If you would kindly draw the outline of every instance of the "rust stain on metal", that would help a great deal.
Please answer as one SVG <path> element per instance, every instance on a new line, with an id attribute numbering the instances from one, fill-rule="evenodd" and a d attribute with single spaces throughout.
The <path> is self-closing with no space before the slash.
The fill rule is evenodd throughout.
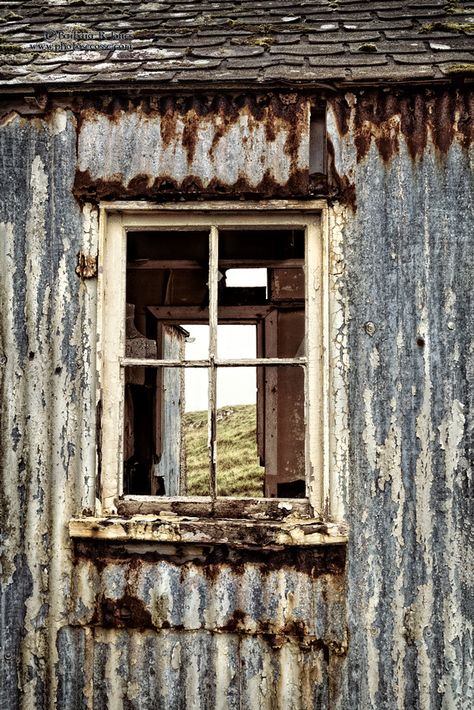
<path id="1" fill-rule="evenodd" d="M 442 94 L 435 96 L 432 106 L 432 127 L 433 141 L 442 154 L 446 154 L 453 140 L 456 105 L 456 99 L 451 92 L 446 92 Z"/>
<path id="2" fill-rule="evenodd" d="M 269 197 L 274 196 L 288 197 L 297 194 L 306 194 L 308 187 L 308 174 L 306 170 L 298 170 L 292 173 L 285 185 L 281 185 L 273 176 L 270 170 L 266 171 L 258 184 L 252 186 L 246 178 L 241 177 L 231 185 L 226 185 L 214 177 L 206 186 L 198 176 L 189 175 L 180 182 L 168 175 L 153 177 L 143 174 L 133 177 L 126 186 L 120 176 L 113 176 L 107 179 L 92 177 L 89 171 L 83 171 L 77 170 L 74 191 L 77 196 L 83 198 L 106 199 L 115 199 L 137 197 L 168 200 L 172 197 L 183 195 L 210 195 L 221 196 L 225 194 L 244 196 L 251 198 L 255 196 Z"/>
<path id="3" fill-rule="evenodd" d="M 155 101 L 145 98 L 127 104 L 118 99 L 101 106 L 88 100 L 80 112 L 79 129 L 79 162 L 74 188 L 75 196 L 109 197 L 156 197 L 198 193 L 210 195 L 228 194 L 274 196 L 307 195 L 309 186 L 308 166 L 309 146 L 309 102 L 307 98 L 293 94 L 269 94 L 177 98 L 163 97 Z M 127 150 L 130 157 L 123 158 Z"/>
<path id="4" fill-rule="evenodd" d="M 216 547 L 196 546 L 186 549 L 179 546 L 163 548 L 152 544 L 140 547 L 139 554 L 128 546 L 96 542 L 74 544 L 73 576 L 77 581 L 71 602 L 69 623 L 73 625 L 117 629 L 185 631 L 191 629 L 209 629 L 214 633 L 261 637 L 271 648 L 278 649 L 290 640 L 303 649 L 313 648 L 322 651 L 327 659 L 335 655 L 345 655 L 347 648 L 347 634 L 344 621 L 345 577 L 345 546 L 333 546 L 322 551 L 316 549 L 306 550 L 295 548 L 281 551 L 261 550 L 238 550 L 222 545 Z M 204 612 L 199 595 L 187 594 L 180 599 L 174 598 L 180 586 L 200 590 L 207 600 L 215 594 L 233 596 L 233 590 L 248 585 L 249 573 L 262 594 L 262 607 L 256 616 L 251 597 L 236 598 L 226 612 L 226 603 L 216 615 Z M 332 608 L 340 620 L 335 627 L 316 624 L 314 615 L 302 614 L 302 607 L 318 588 L 317 604 Z M 93 592 L 88 598 L 86 615 L 81 603 L 76 602 L 82 599 L 84 585 Z M 276 578 L 295 581 L 283 585 L 275 595 Z M 159 566 L 163 571 L 164 577 L 158 585 L 154 572 Z"/>
<path id="5" fill-rule="evenodd" d="M 354 125 L 355 133 L 354 140 L 359 161 L 367 155 L 373 137 L 384 162 L 388 161 L 393 154 L 397 153 L 399 148 L 397 127 L 392 120 L 397 114 L 397 102 L 393 94 L 381 95 L 377 92 L 368 92 L 367 94 L 359 97 L 354 116 Z"/>
<path id="6" fill-rule="evenodd" d="M 102 596 L 97 602 L 91 622 L 91 625 L 97 625 L 106 628 L 152 628 L 151 614 L 146 608 L 143 602 L 135 596 L 128 594 L 124 594 L 120 599 L 113 599 Z"/>
<path id="7" fill-rule="evenodd" d="M 401 101 L 401 130 L 406 139 L 407 145 L 411 158 L 414 159 L 422 155 L 427 145 L 428 106 L 424 97 L 420 93 L 412 95 L 404 96 Z"/>
<path id="8" fill-rule="evenodd" d="M 164 144 L 168 145 L 174 136 L 176 131 L 176 112 L 175 105 L 171 97 L 166 97 L 161 102 L 162 109 L 160 112 L 161 117 L 160 128 L 160 133 Z M 152 108 L 151 106 L 148 107 L 145 102 L 145 113 L 150 116 L 156 115 L 157 112 L 156 107 Z"/>
<path id="9" fill-rule="evenodd" d="M 345 96 L 338 94 L 338 95 L 330 99 L 330 103 L 335 116 L 338 129 L 340 135 L 345 136 L 349 130 L 351 112 L 351 108 Z"/>
<path id="10" fill-rule="evenodd" d="M 94 278 L 97 274 L 97 258 L 96 256 L 79 252 L 77 256 L 77 265 L 75 271 L 77 275 L 81 277 L 81 279 L 87 279 Z"/>
<path id="11" fill-rule="evenodd" d="M 211 580 L 216 578 L 224 564 L 230 565 L 234 574 L 243 574 L 248 564 L 261 566 L 266 575 L 281 570 L 296 570 L 311 577 L 326 575 L 332 575 L 343 578 L 346 564 L 346 545 L 342 544 L 329 545 L 322 549 L 316 548 L 304 549 L 296 546 L 278 550 L 261 548 L 237 548 L 221 543 L 217 545 L 198 545 L 189 550 L 189 556 L 183 555 L 182 548 L 178 542 L 175 555 L 168 549 L 163 549 L 152 544 L 145 545 L 138 555 L 132 553 L 133 547 L 102 540 L 76 541 L 74 547 L 74 562 L 76 566 L 85 561 L 91 561 L 101 573 L 108 565 L 125 564 L 136 571 L 146 564 L 156 565 L 164 561 L 182 566 L 191 564 L 201 569 L 206 577 Z"/>
<path id="12" fill-rule="evenodd" d="M 376 89 L 369 89 L 359 93 L 355 98 L 355 104 L 352 110 L 345 96 L 327 99 L 335 116 L 337 128 L 342 137 L 350 132 L 356 149 L 358 163 L 365 159 L 373 140 L 384 163 L 388 163 L 399 151 L 400 135 L 404 137 L 410 156 L 414 160 L 422 156 L 429 141 L 432 141 L 441 156 L 446 155 L 457 134 L 463 147 L 468 148 L 472 143 L 474 131 L 472 117 L 474 105 L 474 93 L 469 87 L 460 87 L 454 92 L 449 88 L 398 90 L 383 93 Z"/>
<path id="13" fill-rule="evenodd" d="M 464 148 L 469 148 L 474 139 L 474 91 L 466 92 L 468 91 L 459 94 L 459 98 L 457 104 L 458 115 L 457 126 L 458 130 L 462 136 L 462 144 Z"/>
<path id="14" fill-rule="evenodd" d="M 197 144 L 199 140 L 199 136 L 200 116 L 194 105 L 187 112 L 183 121 L 184 125 L 181 140 L 183 145 L 187 152 L 187 159 L 189 165 L 194 161 Z"/>

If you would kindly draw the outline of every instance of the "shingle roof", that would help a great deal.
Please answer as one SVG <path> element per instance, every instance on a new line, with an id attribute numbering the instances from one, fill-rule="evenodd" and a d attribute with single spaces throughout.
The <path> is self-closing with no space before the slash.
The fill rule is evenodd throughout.
<path id="1" fill-rule="evenodd" d="M 160 1 L 102 0 L 22 0 L 18 2 L 0 2 L 0 83 L 5 87 L 86 85 L 121 85 L 142 83 L 184 86 L 193 83 L 213 85 L 288 83 L 306 85 L 328 82 L 341 84 L 443 79 L 450 76 L 474 74 L 474 3 L 457 0 L 368 0 L 364 2 L 349 0 L 169 0 Z"/>

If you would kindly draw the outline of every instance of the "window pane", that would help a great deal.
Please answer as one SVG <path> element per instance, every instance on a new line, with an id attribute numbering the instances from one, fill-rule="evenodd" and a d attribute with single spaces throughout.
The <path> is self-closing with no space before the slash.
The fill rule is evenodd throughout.
<path id="1" fill-rule="evenodd" d="M 217 479 L 219 496 L 297 498 L 305 496 L 304 415 L 304 374 L 301 367 L 287 366 L 218 368 L 217 385 L 218 408 L 217 413 Z"/>
<path id="2" fill-rule="evenodd" d="M 268 273 L 266 268 L 261 268 L 257 267 L 253 268 L 230 268 L 226 270 L 226 287 L 259 287 L 267 289 L 267 281 Z"/>
<path id="3" fill-rule="evenodd" d="M 185 359 L 185 341 L 191 336 L 182 323 L 191 322 L 208 323 L 208 263 L 209 231 L 163 231 L 159 232 L 132 232 L 127 235 L 126 314 L 126 358 Z"/>
<path id="4" fill-rule="evenodd" d="M 175 496 L 188 494 L 189 471 L 192 470 L 193 481 L 191 487 L 195 486 L 194 481 L 198 475 L 208 481 L 207 442 L 207 405 L 208 369 L 173 367 L 156 368 L 150 367 L 126 367 L 125 375 L 123 457 L 124 465 L 124 493 L 135 495 L 160 495 Z M 196 445 L 194 430 L 202 428 L 204 437 L 203 471 L 193 461 Z M 201 411 L 188 414 L 186 403 L 188 391 L 191 407 L 198 403 L 202 407 Z M 204 494 L 208 494 L 210 486 L 206 482 L 207 488 Z"/>
<path id="5" fill-rule="evenodd" d="M 257 329 L 255 325 L 240 325 L 218 325 L 218 357 L 224 359 L 239 359 L 244 358 L 247 359 L 257 357 Z"/>
<path id="6" fill-rule="evenodd" d="M 253 324 L 257 326 L 257 357 L 302 357 L 305 351 L 305 315 L 304 236 L 303 230 L 253 229 L 246 231 L 221 230 L 219 238 L 218 326 L 234 324 Z M 218 358 L 241 357 L 228 350 L 224 337 L 224 331 L 218 329 Z"/>
<path id="7" fill-rule="evenodd" d="M 185 387 L 186 391 L 184 423 L 185 467 L 185 493 L 190 496 L 209 496 L 209 464 L 208 441 L 208 380 L 209 372 L 207 368 L 187 368 L 185 372 Z M 206 336 L 209 334 L 206 326 Z M 206 351 L 208 342 L 206 338 Z"/>
<path id="8" fill-rule="evenodd" d="M 184 431 L 185 440 L 186 490 L 186 494 L 190 496 L 205 496 L 209 495 L 209 467 L 208 444 L 208 414 L 207 410 L 200 409 L 193 411 L 186 411 L 184 420 L 185 424 Z"/>
<path id="9" fill-rule="evenodd" d="M 217 496 L 262 497 L 305 497 L 305 443 L 304 372 L 300 366 L 217 367 Z M 217 358 L 221 359 L 297 358 L 305 355 L 305 305 L 304 234 L 302 230 L 253 229 L 249 230 L 219 230 Z M 126 368 L 124 408 L 124 493 L 136 495 L 196 496 L 209 494 L 208 408 L 208 367 L 148 367 L 144 364 Z M 209 232 L 134 232 L 128 235 L 127 264 L 126 357 L 141 360 L 207 360 L 209 352 Z"/>

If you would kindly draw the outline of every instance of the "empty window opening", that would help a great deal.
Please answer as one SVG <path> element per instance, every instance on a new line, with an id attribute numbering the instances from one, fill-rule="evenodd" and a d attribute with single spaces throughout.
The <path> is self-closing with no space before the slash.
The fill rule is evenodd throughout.
<path id="1" fill-rule="evenodd" d="M 309 146 L 309 171 L 310 175 L 321 175 L 326 174 L 327 168 L 327 155 L 326 121 L 325 112 L 321 109 L 312 108 L 311 112 Z"/>
<path id="2" fill-rule="evenodd" d="M 306 365 L 304 231 L 300 229 L 214 229 L 210 232 L 195 231 L 132 232 L 128 234 L 126 290 L 126 362 L 124 379 L 123 486 L 124 494 L 182 496 L 301 497 L 305 496 L 305 372 Z"/>
<path id="3" fill-rule="evenodd" d="M 226 287 L 229 288 L 257 288 L 262 289 L 261 293 L 266 301 L 268 297 L 268 270 L 264 268 L 230 268 L 225 271 Z"/>

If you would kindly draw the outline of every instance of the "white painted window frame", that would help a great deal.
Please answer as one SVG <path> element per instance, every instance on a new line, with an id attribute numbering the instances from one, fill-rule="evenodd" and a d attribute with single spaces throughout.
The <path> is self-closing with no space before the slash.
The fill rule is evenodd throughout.
<path id="1" fill-rule="evenodd" d="M 312 518 L 331 519 L 328 501 L 332 500 L 329 446 L 331 440 L 329 410 L 329 322 L 328 215 L 325 201 L 318 201 L 214 202 L 157 204 L 144 202 L 113 202 L 100 204 L 98 290 L 98 399 L 101 403 L 101 431 L 98 461 L 101 483 L 101 496 L 96 509 L 96 515 L 115 515 L 117 500 L 122 496 L 123 466 L 124 366 L 136 363 L 125 358 L 125 332 L 126 236 L 128 231 L 209 228 L 211 245 L 217 241 L 217 230 L 222 227 L 259 227 L 300 228 L 305 230 L 305 336 L 306 340 L 305 375 L 305 450 L 307 497 Z M 179 497 L 124 496 L 124 500 L 155 502 L 158 511 L 163 501 L 208 503 L 211 497 Z M 238 361 L 216 360 L 216 331 L 211 327 L 209 355 L 220 365 L 230 365 Z M 217 282 L 210 281 L 210 323 L 213 318 L 212 313 L 217 307 Z M 248 499 L 252 505 L 257 501 L 264 507 L 266 502 L 275 504 L 275 499 Z M 169 366 L 169 361 L 146 361 L 146 365 Z M 215 492 L 215 482 L 212 478 L 215 463 L 210 460 L 211 484 Z M 216 249 L 211 247 L 211 260 L 216 258 Z M 254 366 L 259 362 L 254 358 L 247 363 Z M 209 383 L 212 388 L 216 379 L 210 376 Z M 265 359 L 265 364 L 269 364 L 276 359 Z M 285 500 L 277 499 L 284 507 Z"/>

